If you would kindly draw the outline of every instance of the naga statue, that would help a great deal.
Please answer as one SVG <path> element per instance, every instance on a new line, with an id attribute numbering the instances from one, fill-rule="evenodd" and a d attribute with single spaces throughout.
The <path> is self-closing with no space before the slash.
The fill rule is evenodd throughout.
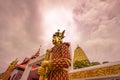
<path id="1" fill-rule="evenodd" d="M 65 30 L 62 32 L 61 33 L 59 29 L 57 33 L 56 31 L 54 35 L 53 33 L 53 37 L 52 41 L 54 45 L 50 50 L 49 48 L 46 52 L 46 55 L 44 60 L 41 65 L 38 69 L 38 73 L 40 76 L 39 80 L 45 80 L 45 77 L 47 77 L 47 80 L 69 80 L 68 71 L 68 69 L 71 65 L 71 60 L 69 46 L 70 48 L 70 44 L 66 42 L 62 42 L 62 40 L 64 37 Z"/>
<path id="2" fill-rule="evenodd" d="M 12 63 L 10 63 L 9 67 L 7 69 L 3 74 L 2 78 L 0 80 L 8 80 L 10 76 L 10 75 L 16 66 L 17 62 L 18 64 L 18 59 L 14 59 L 16 60 L 12 61 Z"/>

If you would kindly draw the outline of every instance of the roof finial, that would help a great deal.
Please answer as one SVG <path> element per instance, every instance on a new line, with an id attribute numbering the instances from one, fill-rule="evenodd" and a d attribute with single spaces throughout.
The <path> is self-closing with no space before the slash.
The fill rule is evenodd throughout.
<path id="1" fill-rule="evenodd" d="M 40 46 L 36 54 L 40 54 L 40 52 L 41 44 Z"/>

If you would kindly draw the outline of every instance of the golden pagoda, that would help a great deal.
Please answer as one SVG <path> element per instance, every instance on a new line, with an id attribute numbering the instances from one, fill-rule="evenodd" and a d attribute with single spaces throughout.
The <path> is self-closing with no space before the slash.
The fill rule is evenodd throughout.
<path id="1" fill-rule="evenodd" d="M 79 46 L 80 45 L 78 45 L 74 52 L 73 64 L 74 63 L 78 62 L 82 65 L 84 65 L 89 66 L 90 62 L 85 53 Z"/>

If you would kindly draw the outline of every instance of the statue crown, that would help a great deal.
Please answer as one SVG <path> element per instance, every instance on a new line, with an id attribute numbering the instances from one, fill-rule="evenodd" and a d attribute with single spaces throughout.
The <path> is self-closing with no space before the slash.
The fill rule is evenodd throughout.
<path id="1" fill-rule="evenodd" d="M 60 37 L 62 40 L 65 36 L 64 37 L 65 30 L 61 32 L 60 32 L 59 28 L 57 32 L 54 33 L 56 34 L 53 34 L 53 37 L 57 36 L 55 37 Z"/>

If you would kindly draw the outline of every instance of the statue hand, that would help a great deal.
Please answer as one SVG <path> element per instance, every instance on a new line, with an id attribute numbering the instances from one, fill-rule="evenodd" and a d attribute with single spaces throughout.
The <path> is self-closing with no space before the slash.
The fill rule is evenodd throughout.
<path id="1" fill-rule="evenodd" d="M 44 67 L 48 67 L 50 65 L 50 61 L 46 60 L 43 61 L 41 66 Z"/>
<path id="2" fill-rule="evenodd" d="M 38 74 L 41 75 L 45 75 L 46 73 L 46 71 L 44 67 L 39 67 L 38 70 Z"/>

